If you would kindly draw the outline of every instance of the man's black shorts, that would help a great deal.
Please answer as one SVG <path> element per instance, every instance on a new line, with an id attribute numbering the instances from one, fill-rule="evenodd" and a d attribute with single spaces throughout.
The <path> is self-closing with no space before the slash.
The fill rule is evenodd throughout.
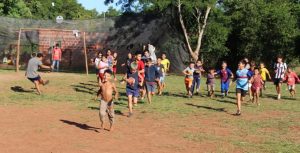
<path id="1" fill-rule="evenodd" d="M 34 78 L 28 78 L 30 81 L 34 83 L 35 81 L 39 81 L 41 78 L 42 77 L 38 76 Z"/>

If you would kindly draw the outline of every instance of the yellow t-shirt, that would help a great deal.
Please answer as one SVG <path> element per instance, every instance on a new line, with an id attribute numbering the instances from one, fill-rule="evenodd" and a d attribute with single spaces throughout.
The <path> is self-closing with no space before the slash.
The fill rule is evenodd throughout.
<path id="1" fill-rule="evenodd" d="M 165 71 L 169 69 L 170 63 L 171 62 L 167 59 L 165 59 L 161 61 L 161 63 L 164 67 Z"/>
<path id="2" fill-rule="evenodd" d="M 270 73 L 269 72 L 266 68 L 261 68 L 260 71 L 261 76 L 263 81 L 265 81 L 267 77 L 266 75 Z"/>

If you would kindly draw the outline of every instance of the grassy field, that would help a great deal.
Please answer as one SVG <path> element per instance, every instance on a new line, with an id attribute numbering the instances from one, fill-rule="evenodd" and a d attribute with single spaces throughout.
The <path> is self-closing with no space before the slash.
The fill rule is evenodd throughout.
<path id="1" fill-rule="evenodd" d="M 221 99 L 219 96 L 220 92 L 218 82 L 216 89 L 217 97 L 212 99 L 205 96 L 195 96 L 191 99 L 185 98 L 185 94 L 183 80 L 183 76 L 167 76 L 167 87 L 163 96 L 155 96 L 152 105 L 142 102 L 135 108 L 136 116 L 136 121 L 143 120 L 143 114 L 147 114 L 155 122 L 165 123 L 167 129 L 166 136 L 169 131 L 177 137 L 188 143 L 196 144 L 196 150 L 203 146 L 209 148 L 206 152 L 285 152 L 290 153 L 295 152 L 300 152 L 300 98 L 299 93 L 294 100 L 289 97 L 286 85 L 283 86 L 283 93 L 282 100 L 275 100 L 276 96 L 274 87 L 271 82 L 267 82 L 267 89 L 261 99 L 261 106 L 257 106 L 251 103 L 245 102 L 242 107 L 242 116 L 238 117 L 233 115 L 236 111 L 234 88 L 234 83 L 231 87 L 231 93 L 227 98 Z M 0 70 L 0 80 L 1 84 L 0 93 L 0 107 L 19 107 L 28 109 L 33 108 L 65 104 L 75 106 L 71 107 L 76 111 L 86 111 L 94 113 L 98 111 L 98 102 L 94 100 L 97 89 L 94 75 L 87 76 L 82 74 L 62 73 L 48 73 L 41 75 L 50 80 L 50 85 L 42 88 L 44 94 L 40 96 L 36 95 L 32 88 L 33 84 L 24 78 L 22 73 L 16 74 L 12 71 L 8 71 Z M 125 93 L 125 86 L 118 83 L 118 88 L 121 96 L 115 107 L 116 114 L 127 114 L 127 99 Z M 205 80 L 203 77 L 201 87 L 201 93 L 205 94 Z M 184 150 L 177 149 L 175 152 L 184 152 Z M 128 120 L 125 116 L 118 120 Z M 300 91 L 299 84 L 296 89 Z M 116 130 L 122 131 L 122 127 Z"/>

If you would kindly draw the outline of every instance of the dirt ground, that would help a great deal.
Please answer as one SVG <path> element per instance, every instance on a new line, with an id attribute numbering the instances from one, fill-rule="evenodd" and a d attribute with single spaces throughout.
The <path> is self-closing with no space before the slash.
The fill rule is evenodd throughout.
<path id="1" fill-rule="evenodd" d="M 93 111 L 85 110 L 77 111 L 69 105 L 49 106 L 31 107 L 5 106 L 0 106 L 0 152 L 6 152 L 10 153 L 17 152 L 29 153 L 36 152 L 50 152 L 55 153 L 59 152 L 66 153 L 84 152 L 88 153 L 97 152 L 113 153 L 120 152 L 124 152 L 131 153 L 135 152 L 146 153 L 165 153 L 190 152 L 194 153 L 203 152 L 210 152 L 214 150 L 214 144 L 198 144 L 194 142 L 183 139 L 174 133 L 178 133 L 172 129 L 172 121 L 160 120 L 155 120 L 151 115 L 138 113 L 132 118 L 127 118 L 126 116 L 118 115 L 116 117 L 115 131 L 111 132 L 99 129 L 100 125 L 98 115 L 98 111 Z"/>

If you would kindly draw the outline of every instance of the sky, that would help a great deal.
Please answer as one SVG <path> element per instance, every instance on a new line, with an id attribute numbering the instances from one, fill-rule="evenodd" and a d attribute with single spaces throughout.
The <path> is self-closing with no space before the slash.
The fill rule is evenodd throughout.
<path id="1" fill-rule="evenodd" d="M 78 2 L 82 4 L 85 8 L 90 10 L 96 8 L 96 9 L 99 13 L 107 11 L 108 7 L 111 6 L 115 7 L 116 8 L 120 8 L 115 5 L 116 4 L 111 4 L 107 6 L 104 4 L 104 0 L 78 0 Z"/>

